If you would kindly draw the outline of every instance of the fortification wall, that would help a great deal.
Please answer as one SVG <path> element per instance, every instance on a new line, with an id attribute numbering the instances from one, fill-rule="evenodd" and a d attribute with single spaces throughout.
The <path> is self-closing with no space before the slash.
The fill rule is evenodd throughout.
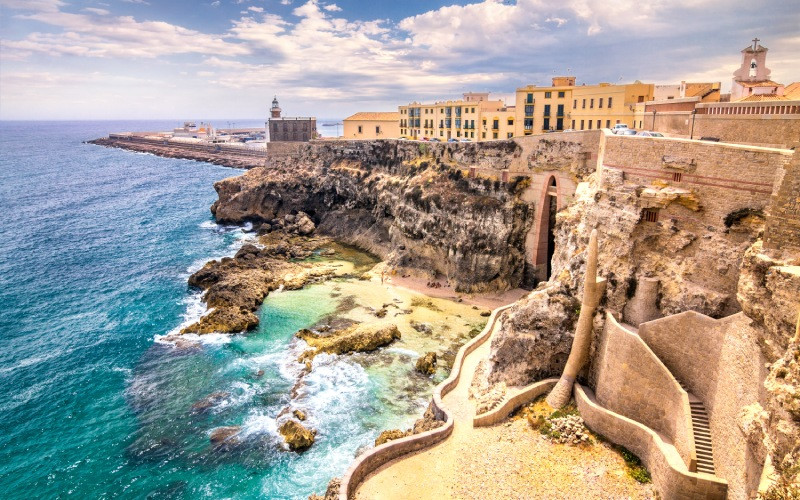
<path id="1" fill-rule="evenodd" d="M 768 212 L 764 238 L 764 248 L 769 250 L 796 251 L 800 250 L 800 153 L 796 152 L 789 163 L 782 169 L 778 173 Z M 800 147 L 800 140 L 795 145 Z"/>
<path id="2" fill-rule="evenodd" d="M 727 485 L 725 481 L 713 476 L 689 472 L 674 448 L 663 441 L 657 433 L 636 421 L 602 407 L 598 402 L 590 389 L 575 383 L 574 394 L 578 409 L 587 426 L 594 431 L 603 435 L 613 442 L 623 446 L 638 456 L 646 466 L 652 477 L 653 482 L 664 499 L 702 500 L 725 500 L 727 492 Z"/>
<path id="3" fill-rule="evenodd" d="M 634 420 L 666 436 L 682 458 L 687 468 L 693 469 L 696 458 L 688 396 L 661 361 L 636 334 L 621 326 L 611 314 L 607 314 L 604 332 L 600 341 L 598 361 L 596 365 L 597 380 L 595 392 L 599 404 L 612 411 Z"/>
<path id="4" fill-rule="evenodd" d="M 716 137 L 723 141 L 777 148 L 787 148 L 794 142 L 800 141 L 800 114 L 738 114 L 726 115 L 696 114 L 693 137 Z"/>
<path id="5" fill-rule="evenodd" d="M 785 168 L 791 160 L 793 152 L 786 150 L 685 140 L 609 135 L 606 139 L 604 166 L 622 171 L 626 180 L 646 185 L 656 183 L 689 190 L 698 198 L 702 209 L 692 214 L 684 214 L 683 217 L 692 217 L 702 224 L 721 227 L 726 216 L 736 210 L 747 208 L 763 210 L 769 203 L 777 173 Z M 680 220 L 681 214 L 670 214 Z"/>
<path id="6" fill-rule="evenodd" d="M 726 479 L 729 485 L 729 499 L 748 499 L 757 491 L 765 456 L 762 447 L 750 442 L 743 415 L 754 403 L 764 403 L 763 383 L 766 376 L 765 361 L 757 344 L 757 332 L 750 326 L 751 320 L 741 312 L 719 321 L 692 311 L 688 311 L 677 315 L 648 322 L 640 326 L 639 335 L 677 378 L 683 381 L 691 391 L 703 401 L 708 414 L 717 475 Z"/>

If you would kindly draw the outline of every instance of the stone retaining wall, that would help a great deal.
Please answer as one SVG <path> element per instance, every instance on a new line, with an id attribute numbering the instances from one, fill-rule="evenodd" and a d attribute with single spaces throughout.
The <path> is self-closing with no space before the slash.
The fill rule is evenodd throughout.
<path id="1" fill-rule="evenodd" d="M 727 495 L 727 482 L 712 475 L 690 472 L 674 448 L 662 440 L 658 433 L 638 422 L 600 406 L 591 390 L 576 383 L 573 392 L 579 412 L 585 423 L 590 429 L 616 444 L 623 446 L 638 456 L 646 466 L 651 474 L 653 481 L 664 499 L 696 500 L 724 500 Z"/>
<path id="2" fill-rule="evenodd" d="M 476 415 L 473 419 L 473 427 L 482 427 L 494 425 L 507 419 L 511 413 L 520 407 L 534 400 L 538 397 L 550 391 L 558 381 L 558 378 L 548 378 L 527 386 L 521 389 L 514 390 L 511 396 L 506 397 L 498 407 L 486 413 L 480 415 Z"/>
<path id="3" fill-rule="evenodd" d="M 639 336 L 621 326 L 611 314 L 607 314 L 605 327 L 598 349 L 596 394 L 598 401 L 603 407 L 632 419 L 662 434 L 671 441 L 689 470 L 694 470 L 697 463 L 688 394 L 683 390 L 667 368 L 647 346 Z"/>
<path id="4" fill-rule="evenodd" d="M 639 335 L 674 375 L 684 382 L 691 392 L 702 400 L 708 413 L 716 474 L 729 482 L 729 499 L 748 499 L 757 492 L 764 457 L 757 454 L 759 450 L 748 445 L 748 435 L 742 431 L 742 414 L 747 408 L 759 403 L 764 404 L 760 389 L 766 376 L 765 361 L 757 344 L 757 332 L 750 327 L 751 320 L 742 313 L 718 320 L 691 311 L 640 324 Z"/>
<path id="5" fill-rule="evenodd" d="M 368 475 L 390 461 L 407 454 L 427 448 L 445 439 L 453 432 L 454 422 L 452 415 L 448 414 L 442 402 L 442 397 L 451 391 L 458 383 L 460 379 L 462 366 L 466 357 L 490 338 L 498 319 L 499 314 L 511 306 L 507 305 L 493 311 L 483 331 L 460 349 L 456 356 L 450 376 L 435 388 L 433 394 L 433 405 L 437 418 L 447 420 L 443 426 L 433 430 L 388 442 L 374 448 L 365 453 L 356 459 L 342 479 L 339 496 L 339 500 L 347 500 L 353 497 L 358 487 Z"/>

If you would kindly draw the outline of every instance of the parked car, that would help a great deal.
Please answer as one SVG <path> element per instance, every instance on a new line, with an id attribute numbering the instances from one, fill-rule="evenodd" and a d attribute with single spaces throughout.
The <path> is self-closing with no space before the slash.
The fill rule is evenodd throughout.
<path id="1" fill-rule="evenodd" d="M 664 135 L 658 132 L 652 131 L 640 131 L 635 135 L 639 136 L 650 137 L 664 137 Z"/>
<path id="2" fill-rule="evenodd" d="M 459 141 L 461 142 L 472 142 L 471 140 L 467 138 L 464 138 Z"/>
<path id="3" fill-rule="evenodd" d="M 432 138 L 428 141 L 431 142 L 441 142 L 441 140 L 437 138 Z"/>
<path id="4" fill-rule="evenodd" d="M 628 129 L 628 126 L 625 124 L 618 123 L 617 125 L 616 123 L 612 129 L 612 132 L 616 134 L 620 132 L 619 131 Z"/>
<path id="5" fill-rule="evenodd" d="M 458 140 L 454 138 L 450 138 L 446 141 L 449 142 L 458 142 Z"/>
<path id="6" fill-rule="evenodd" d="M 637 135 L 637 131 L 633 129 L 623 128 L 622 129 L 618 129 L 615 133 L 618 135 Z"/>

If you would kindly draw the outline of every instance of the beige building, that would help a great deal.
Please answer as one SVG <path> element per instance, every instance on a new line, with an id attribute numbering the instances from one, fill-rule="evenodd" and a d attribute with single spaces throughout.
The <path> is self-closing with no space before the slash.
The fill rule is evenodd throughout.
<path id="1" fill-rule="evenodd" d="M 396 112 L 359 112 L 343 120 L 343 138 L 348 139 L 392 139 L 400 137 L 400 113 Z"/>
<path id="2" fill-rule="evenodd" d="M 516 89 L 516 123 L 514 135 L 521 136 L 569 129 L 582 130 L 613 127 L 616 123 L 624 123 L 634 128 L 635 104 L 653 100 L 654 85 L 637 82 L 632 84 L 620 85 L 604 84 L 575 86 L 575 76 L 553 77 L 553 85 L 549 87 L 526 86 Z"/>
<path id="3" fill-rule="evenodd" d="M 489 100 L 489 93 L 465 93 L 461 100 L 442 101 L 429 104 L 414 102 L 404 106 L 399 106 L 399 127 L 401 136 L 416 139 L 438 139 L 444 141 L 452 139 L 474 141 L 479 141 L 508 138 L 514 135 L 515 120 L 514 107 L 509 107 L 501 100 Z"/>
<path id="4" fill-rule="evenodd" d="M 637 104 L 653 100 L 654 85 L 637 82 L 631 84 L 615 85 L 604 83 L 589 86 L 585 85 L 574 87 L 572 93 L 572 109 L 569 119 L 570 128 L 576 130 L 588 130 L 602 128 L 611 128 L 616 124 L 625 124 L 632 128 L 642 127 L 639 123 L 633 123 Z"/>
<path id="5" fill-rule="evenodd" d="M 515 135 L 520 136 L 543 133 L 549 131 L 557 131 L 569 128 L 566 121 L 570 108 L 572 94 L 575 84 L 575 77 L 554 77 L 552 81 L 553 85 L 549 87 L 538 87 L 534 85 L 518 88 L 516 92 L 516 118 Z"/>

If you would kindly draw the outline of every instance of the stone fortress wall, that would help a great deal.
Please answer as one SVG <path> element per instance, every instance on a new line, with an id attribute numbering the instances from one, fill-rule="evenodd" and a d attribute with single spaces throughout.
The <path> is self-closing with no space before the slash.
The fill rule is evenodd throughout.
<path id="1" fill-rule="evenodd" d="M 717 321 L 694 311 L 686 312 L 642 324 L 639 328 L 639 336 L 673 374 L 687 386 L 690 391 L 702 400 L 708 413 L 710 432 L 715 449 L 714 460 L 718 475 L 728 480 L 730 498 L 745 498 L 758 487 L 762 471 L 756 465 L 764 462 L 764 450 L 743 439 L 742 428 L 748 424 L 740 411 L 756 403 L 764 403 L 762 383 L 766 377 L 765 360 L 756 342 L 757 335 L 750 325 L 750 319 L 742 312 Z"/>

